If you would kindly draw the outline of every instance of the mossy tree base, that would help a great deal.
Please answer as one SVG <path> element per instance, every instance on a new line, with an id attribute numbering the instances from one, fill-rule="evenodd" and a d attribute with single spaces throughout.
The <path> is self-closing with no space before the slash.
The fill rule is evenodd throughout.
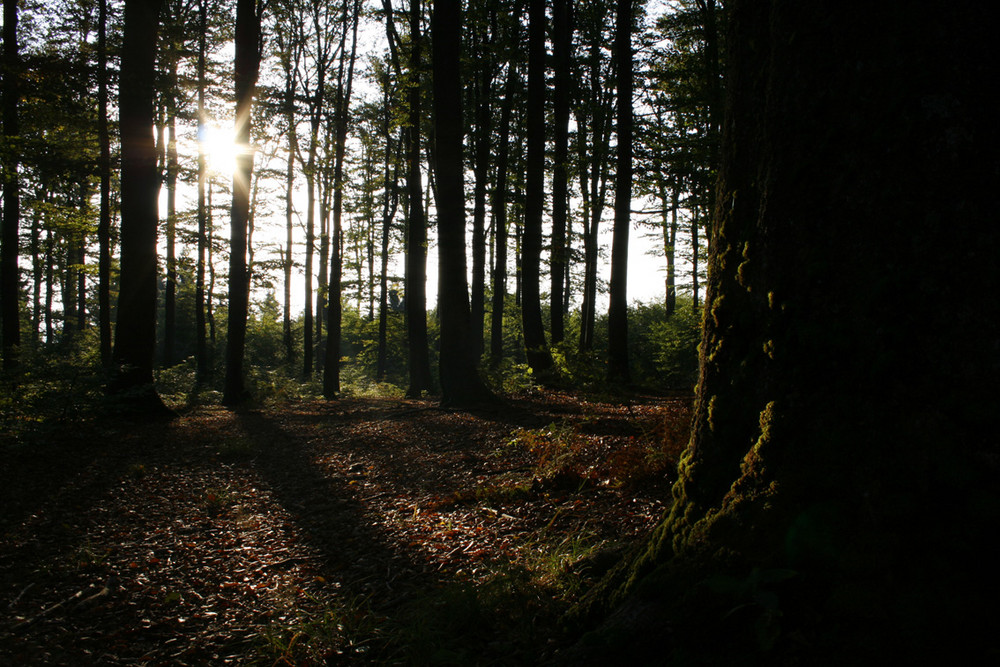
<path id="1" fill-rule="evenodd" d="M 989 651 L 986 623 L 997 577 L 986 546 L 1000 521 L 996 444 L 985 436 L 998 426 L 990 405 L 997 394 L 1000 358 L 997 258 L 1000 254 L 997 169 L 973 170 L 977 155 L 995 155 L 998 134 L 981 86 L 989 76 L 989 11 L 970 1 L 946 13 L 920 6 L 901 14 L 890 7 L 774 1 L 726 3 L 730 14 L 728 103 L 693 437 L 680 465 L 671 510 L 642 553 L 618 570 L 578 608 L 578 619 L 607 618 L 598 636 L 613 635 L 614 619 L 633 605 L 660 604 L 676 642 L 660 654 L 697 664 L 700 655 L 725 659 L 732 643 L 744 664 L 909 656 L 922 662 L 940 649 L 952 656 Z"/>

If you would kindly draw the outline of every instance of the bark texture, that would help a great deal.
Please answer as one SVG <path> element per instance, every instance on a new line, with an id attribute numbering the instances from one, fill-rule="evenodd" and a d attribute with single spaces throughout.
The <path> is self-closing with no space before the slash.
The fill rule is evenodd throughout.
<path id="1" fill-rule="evenodd" d="M 235 82 L 236 104 L 235 136 L 237 145 L 245 147 L 238 157 L 234 176 L 231 221 L 228 330 L 226 353 L 226 371 L 223 400 L 224 404 L 235 407 L 247 398 L 244 382 L 243 368 L 249 296 L 249 287 L 247 261 L 247 233 L 250 216 L 250 186 L 253 164 L 253 153 L 250 147 L 251 111 L 254 90 L 259 72 L 260 56 L 259 43 L 261 23 L 256 0 L 239 0 L 237 5 L 235 43 Z"/>
<path id="2" fill-rule="evenodd" d="M 693 437 L 681 462 L 670 512 L 642 553 L 589 599 L 601 609 L 618 608 L 599 635 L 606 639 L 639 609 L 653 605 L 674 630 L 671 647 L 638 640 L 624 650 L 634 659 L 693 651 L 702 637 L 722 640 L 696 649 L 711 652 L 716 663 L 739 663 L 916 661 L 996 654 L 986 643 L 997 578 L 986 544 L 1000 519 L 995 439 L 996 416 L 990 405 L 1000 368 L 998 284 L 997 166 L 971 170 L 978 154 L 996 154 L 998 133 L 981 82 L 988 78 L 991 13 L 978 3 L 964 2 L 946 12 L 925 3 L 900 13 L 887 6 L 776 0 L 731 2 L 727 105 Z M 958 264 L 968 268 L 960 281 L 929 268 Z"/>
<path id="3" fill-rule="evenodd" d="M 20 184 L 17 165 L 17 149 L 9 143 L 18 135 L 19 61 L 17 39 L 17 3 L 13 0 L 5 0 L 3 4 L 4 16 L 2 67 L 2 119 L 5 155 L 2 173 L 3 183 L 3 207 L 2 230 L 0 234 L 0 313 L 2 317 L 2 349 L 4 370 L 17 367 L 20 340 L 19 303 L 18 232 L 20 212 Z"/>
<path id="4" fill-rule="evenodd" d="M 115 388 L 153 395 L 153 362 L 156 336 L 157 256 L 158 180 L 156 151 L 152 131 L 154 120 L 153 81 L 160 2 L 133 0 L 125 4 L 125 20 L 120 81 L 119 108 L 121 139 L 121 266 L 118 310 L 113 357 L 117 372 Z"/>
<path id="5" fill-rule="evenodd" d="M 477 373 L 478 352 L 474 344 L 469 301 L 466 258 L 463 167 L 462 83 L 460 67 L 461 53 L 461 6 L 459 0 L 437 0 L 432 17 L 432 33 L 434 76 L 434 115 L 435 121 L 438 230 L 439 250 L 439 309 L 441 344 L 439 367 L 443 404 L 451 406 L 471 405 L 488 399 L 490 395 Z M 481 332 L 481 321 L 477 326 Z"/>
<path id="6" fill-rule="evenodd" d="M 535 373 L 549 371 L 553 364 L 545 335 L 540 298 L 540 263 L 544 206 L 545 78 L 545 0 L 529 0 L 528 55 L 528 86 L 526 108 L 526 170 L 524 226 L 521 250 L 521 277 L 522 327 L 528 363 Z"/>

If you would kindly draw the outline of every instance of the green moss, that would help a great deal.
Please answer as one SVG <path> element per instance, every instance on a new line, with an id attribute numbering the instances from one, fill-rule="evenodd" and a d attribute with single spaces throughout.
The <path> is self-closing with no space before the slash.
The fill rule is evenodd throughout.
<path id="1" fill-rule="evenodd" d="M 716 327 L 722 327 L 723 308 L 725 307 L 725 300 L 722 295 L 718 295 L 713 300 L 710 310 L 710 314 L 713 322 Z"/>
<path id="2" fill-rule="evenodd" d="M 716 427 L 714 419 L 717 401 L 717 395 L 712 395 L 709 400 L 706 416 L 707 423 L 710 430 L 715 431 Z"/>

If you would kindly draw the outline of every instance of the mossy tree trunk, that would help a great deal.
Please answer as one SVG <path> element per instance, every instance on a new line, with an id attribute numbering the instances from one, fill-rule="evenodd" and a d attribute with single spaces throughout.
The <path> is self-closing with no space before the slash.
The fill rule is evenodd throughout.
<path id="1" fill-rule="evenodd" d="M 985 543 L 1000 519 L 996 474 L 995 411 L 1000 348 L 997 257 L 999 253 L 997 166 L 973 170 L 977 155 L 995 155 L 998 133 L 981 83 L 989 79 L 989 10 L 971 1 L 945 12 L 922 4 L 901 13 L 888 6 L 848 8 L 837 2 L 749 1 L 727 3 L 730 19 L 726 115 L 693 437 L 679 467 L 672 508 L 642 553 L 590 597 L 589 611 L 619 609 L 605 624 L 628 618 L 658 600 L 661 620 L 674 626 L 675 650 L 723 652 L 730 638 L 747 665 L 756 646 L 763 656 L 874 657 L 880 653 L 924 659 L 934 650 L 971 651 L 988 641 L 986 605 L 994 591 Z M 964 266 L 962 279 L 934 267 Z M 629 646 L 635 657 L 650 649 L 640 640 Z"/>

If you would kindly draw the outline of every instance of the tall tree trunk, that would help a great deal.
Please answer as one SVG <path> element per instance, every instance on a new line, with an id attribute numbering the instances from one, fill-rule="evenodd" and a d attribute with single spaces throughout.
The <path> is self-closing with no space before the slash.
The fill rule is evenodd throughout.
<path id="1" fill-rule="evenodd" d="M 207 159 L 204 140 L 206 131 L 205 105 L 206 79 L 206 41 L 207 15 L 206 0 L 200 0 L 199 23 L 200 23 L 197 68 L 198 159 L 197 206 L 197 251 L 195 297 L 197 382 L 201 384 L 207 381 L 209 374 L 209 368 L 206 339 L 205 254 L 206 256 L 208 215 L 206 200 Z"/>
<path id="2" fill-rule="evenodd" d="M 51 344 L 54 340 L 53 307 L 54 284 L 55 284 L 54 270 L 55 263 L 54 259 L 55 239 L 50 225 L 46 224 L 46 234 L 44 260 L 46 293 L 44 309 L 45 329 L 45 334 L 46 344 Z"/>
<path id="3" fill-rule="evenodd" d="M 30 248 L 32 260 L 32 292 L 31 321 L 32 343 L 36 349 L 40 343 L 41 324 L 42 320 L 41 295 L 41 288 L 43 280 L 43 268 L 45 260 L 43 246 L 41 239 L 42 214 L 41 207 L 36 206 L 32 221 Z M 44 202 L 47 196 L 45 185 L 38 187 L 36 199 L 39 203 Z"/>
<path id="4" fill-rule="evenodd" d="M 343 173 L 350 104 L 356 55 L 358 26 L 360 14 L 360 1 L 356 0 L 353 9 L 352 45 L 346 77 L 339 76 L 336 103 L 336 127 L 333 190 L 333 215 L 329 288 L 330 292 L 328 332 L 323 380 L 325 397 L 333 399 L 340 391 L 340 354 L 342 327 L 342 249 Z M 345 35 L 347 31 L 348 13 L 345 5 L 344 26 Z"/>
<path id="5" fill-rule="evenodd" d="M 99 0 L 97 73 L 98 81 L 98 139 L 100 154 L 98 163 L 100 186 L 100 206 L 97 232 L 99 251 L 98 282 L 98 310 L 100 359 L 103 367 L 110 370 L 112 362 L 112 336 L 110 287 L 111 275 L 111 174 L 110 139 L 108 117 L 107 0 Z"/>
<path id="6" fill-rule="evenodd" d="M 222 403 L 229 406 L 238 405 L 246 399 L 243 371 L 247 317 L 248 313 L 247 228 L 250 215 L 250 190 L 253 162 L 253 154 L 250 148 L 251 107 L 260 64 L 259 44 L 261 23 L 256 0 L 237 0 L 236 13 L 235 52 L 235 94 L 236 98 L 235 143 L 242 148 L 237 158 L 237 166 L 233 181 L 233 196 L 231 212 L 231 221 L 228 330 L 226 353 L 226 373 Z"/>
<path id="7" fill-rule="evenodd" d="M 62 284 L 63 320 L 63 341 L 69 341 L 73 339 L 76 331 L 77 307 L 78 307 L 76 273 L 74 269 L 76 262 L 79 232 L 75 230 L 66 230 L 64 234 Z"/>
<path id="8" fill-rule="evenodd" d="M 692 286 L 693 308 L 697 311 L 699 307 L 699 295 L 700 291 L 699 280 L 699 258 L 700 244 L 699 239 L 700 217 L 700 207 L 696 205 L 692 208 L 692 216 L 690 228 L 692 267 Z"/>
<path id="9" fill-rule="evenodd" d="M 632 0 L 618 0 L 615 46 L 617 65 L 617 144 L 615 206 L 609 291 L 610 295 L 608 318 L 608 371 L 610 379 L 628 382 L 630 378 L 628 354 L 627 287 L 628 245 L 631 222 L 632 148 L 632 92 L 633 88 L 631 36 L 632 28 Z"/>
<path id="10" fill-rule="evenodd" d="M 381 238 L 379 305 L 377 367 L 376 378 L 380 381 L 384 380 L 387 370 L 388 285 L 388 257 L 391 227 L 399 202 L 399 191 L 398 180 L 403 140 L 402 131 L 394 149 L 392 146 L 390 128 L 392 119 L 390 77 L 387 72 L 383 87 L 382 132 L 386 139 L 384 174 L 383 220 Z M 390 62 L 396 77 L 395 82 L 402 82 L 402 71 L 397 48 L 398 38 L 392 6 L 390 0 L 383 0 L 383 5 L 386 15 L 386 33 L 390 54 Z M 390 180 L 390 158 L 393 162 L 392 175 Z"/>
<path id="11" fill-rule="evenodd" d="M 408 177 L 407 181 L 408 204 L 407 237 L 405 261 L 405 302 L 409 356 L 409 385 L 406 396 L 419 398 L 424 390 L 431 390 L 431 381 L 426 314 L 426 245 L 427 241 L 426 224 L 422 202 L 423 189 L 421 174 L 420 88 L 421 48 L 420 20 L 421 16 L 420 0 L 411 0 L 409 17 L 411 42 L 409 65 L 408 98 Z"/>
<path id="12" fill-rule="evenodd" d="M 503 355 L 503 319 L 507 285 L 508 222 L 507 217 L 507 208 L 510 130 L 514 87 L 518 77 L 515 65 L 512 61 L 508 66 L 508 71 L 504 89 L 504 96 L 499 128 L 496 184 L 493 196 L 492 207 L 494 232 L 495 254 L 492 291 L 490 363 L 494 366 L 499 365 Z"/>
<path id="13" fill-rule="evenodd" d="M 545 0 L 529 0 L 528 55 L 528 90 L 526 106 L 526 151 L 525 216 L 521 254 L 522 324 L 527 360 L 535 373 L 546 372 L 553 364 L 546 340 L 540 302 L 540 263 L 544 206 L 545 116 Z"/>
<path id="14" fill-rule="evenodd" d="M 304 268 L 305 272 L 304 294 L 303 335 L 303 353 L 302 376 L 307 379 L 312 376 L 314 361 L 314 328 L 313 275 L 313 259 L 315 247 L 315 150 L 314 141 L 311 137 L 305 172 L 307 186 L 306 205 L 307 206 Z M 312 138 L 318 130 L 318 119 L 315 127 L 310 127 L 310 134 Z"/>
<path id="15" fill-rule="evenodd" d="M 216 272 L 214 260 L 214 246 L 215 248 L 213 209 L 213 179 L 209 178 L 207 184 L 207 205 L 206 209 L 207 215 L 207 268 L 209 276 L 205 305 L 205 310 L 209 333 L 210 351 L 208 355 L 210 359 L 214 354 L 216 342 L 216 326 L 214 308 L 216 277 Z"/>
<path id="16" fill-rule="evenodd" d="M 736 0 L 727 4 L 730 20 L 722 162 L 709 259 L 709 276 L 693 437 L 681 460 L 670 512 L 630 571 L 624 591 L 642 589 L 614 618 L 665 618 L 673 641 L 667 646 L 648 625 L 636 632 L 609 618 L 607 655 L 589 654 L 590 659 L 682 661 L 696 650 L 703 664 L 847 664 L 975 662 L 996 652 L 991 632 L 996 590 L 992 541 L 1000 504 L 995 437 L 1000 335 L 998 199 L 995 169 L 968 169 L 983 155 L 996 155 L 1000 136 L 984 82 L 993 72 L 995 9 L 977 2 L 899 8 L 861 3 Z M 965 267 L 961 278 L 926 269 L 954 262 Z"/>
<path id="17" fill-rule="evenodd" d="M 492 98 L 494 66 L 489 54 L 493 41 L 486 41 L 485 49 L 479 49 L 484 61 L 478 65 L 481 69 L 474 85 L 475 125 L 473 168 L 475 178 L 472 235 L 472 277 L 470 307 L 471 313 L 471 334 L 475 357 L 481 356 L 483 351 L 483 321 L 485 313 L 486 236 L 485 232 L 486 200 L 490 162 L 490 150 L 492 131 Z"/>
<path id="18" fill-rule="evenodd" d="M 162 406 L 153 386 L 153 363 L 156 337 L 157 227 L 158 218 L 157 197 L 159 180 L 156 162 L 156 151 L 151 130 L 154 122 L 153 84 L 160 0 L 127 0 L 125 4 L 125 25 L 121 64 L 119 103 L 121 138 L 121 265 L 118 313 L 113 356 L 117 372 L 114 388 L 136 392 L 148 399 L 152 410 Z"/>
<path id="19" fill-rule="evenodd" d="M 583 222 L 584 248 L 584 289 L 581 307 L 581 328 L 580 351 L 591 350 L 593 346 L 596 315 L 598 252 L 598 234 L 605 206 L 608 169 L 607 148 L 610 137 L 610 110 L 611 94 L 603 85 L 601 34 L 593 35 L 589 45 L 590 95 L 591 105 L 588 119 L 583 112 L 578 118 L 578 126 L 582 129 L 588 125 L 591 138 L 589 152 L 583 132 L 578 133 L 581 175 L 581 189 L 585 207 L 590 203 Z"/>
<path id="20" fill-rule="evenodd" d="M 664 251 L 666 259 L 665 297 L 665 315 L 669 317 L 676 311 L 676 241 L 678 228 L 679 186 L 673 185 L 668 207 L 668 196 L 666 192 L 667 183 L 661 185 L 660 199 L 663 207 L 662 231 L 663 235 Z"/>
<path id="21" fill-rule="evenodd" d="M 477 372 L 477 354 L 472 340 L 466 262 L 462 95 L 461 61 L 461 0 L 436 0 L 432 16 L 433 87 L 436 157 L 439 268 L 438 303 L 441 337 L 440 362 L 439 366 L 443 405 L 470 405 L 489 399 L 489 393 Z"/>
<path id="22" fill-rule="evenodd" d="M 391 229 L 398 205 L 398 174 L 399 156 L 392 144 L 389 130 L 391 109 L 388 104 L 389 98 L 388 83 L 384 94 L 383 131 L 387 141 L 385 152 L 384 177 L 384 190 L 380 253 L 378 341 L 376 379 L 381 382 L 385 379 L 387 368 L 388 280 L 389 247 Z M 390 160 L 395 163 L 390 173 Z"/>
<path id="23" fill-rule="evenodd" d="M 283 303 L 283 340 L 286 364 L 290 366 L 294 363 L 295 350 L 292 328 L 291 305 L 291 292 L 294 242 L 293 235 L 295 164 L 295 156 L 298 149 L 298 144 L 296 112 L 297 70 L 301 49 L 292 28 L 287 38 L 279 31 L 277 38 L 284 51 L 282 65 L 285 82 L 284 99 L 284 109 L 288 143 L 285 178 L 285 242 L 282 259 L 284 296 Z"/>
<path id="24" fill-rule="evenodd" d="M 2 171 L 3 185 L 3 214 L 0 238 L 0 315 L 2 319 L 2 350 L 4 370 L 11 370 L 17 367 L 20 342 L 20 325 L 19 310 L 20 300 L 18 257 L 18 232 L 20 213 L 20 181 L 18 173 L 18 149 L 11 144 L 19 134 L 18 116 L 19 96 L 19 60 L 17 38 L 17 24 L 18 16 L 16 0 L 3 0 L 4 14 L 2 76 L 3 74 L 2 112 L 3 134 L 7 149 Z"/>
<path id="25" fill-rule="evenodd" d="M 175 364 L 176 329 L 176 291 L 177 277 L 176 254 L 176 222 L 177 218 L 176 201 L 179 166 L 176 135 L 176 118 L 175 103 L 172 99 L 168 105 L 169 118 L 168 124 L 166 184 L 167 194 L 166 247 L 166 276 L 164 296 L 164 338 L 163 365 L 169 367 Z M 171 79 L 176 81 L 176 59 L 171 62 Z"/>
<path id="26" fill-rule="evenodd" d="M 77 319 L 76 326 L 77 331 L 83 332 L 87 327 L 86 255 L 86 231 L 82 229 L 75 235 L 75 254 L 74 261 L 76 268 L 75 276 L 76 282 L 76 295 L 77 299 L 76 314 Z M 80 198 L 79 209 L 85 218 L 89 217 L 91 191 L 89 182 L 85 182 L 80 185 Z"/>
<path id="27" fill-rule="evenodd" d="M 568 206 L 568 135 L 570 115 L 570 58 L 572 31 L 569 0 L 553 0 L 553 53 L 554 59 L 553 114 L 554 130 L 552 226 L 552 245 L 550 267 L 550 312 L 551 334 L 553 345 L 562 342 L 564 338 L 564 283 L 567 264 L 566 233 Z"/>

